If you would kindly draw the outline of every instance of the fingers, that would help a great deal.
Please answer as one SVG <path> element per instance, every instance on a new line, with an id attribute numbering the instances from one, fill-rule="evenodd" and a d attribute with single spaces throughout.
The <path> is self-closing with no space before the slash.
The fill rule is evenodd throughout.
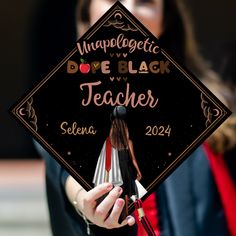
<path id="1" fill-rule="evenodd" d="M 88 202 L 92 202 L 95 201 L 101 197 L 105 194 L 109 192 L 113 187 L 112 184 L 108 183 L 104 183 L 104 184 L 99 185 L 94 188 L 91 190 L 87 192 L 86 199 L 84 199 Z"/>
<path id="2" fill-rule="evenodd" d="M 96 208 L 94 212 L 94 218 L 97 224 L 102 227 L 109 228 L 115 228 L 119 226 L 118 222 L 119 216 L 121 212 L 123 207 L 120 201 L 122 202 L 125 200 L 121 199 L 118 200 L 118 199 L 122 192 L 122 189 L 119 187 L 115 187 L 115 188 L 110 191 L 110 192 L 106 197 Z M 111 211 L 112 208 L 112 212 L 113 212 L 115 208 L 115 214 L 112 214 L 116 217 L 115 218 L 111 217 L 112 216 L 108 213 Z M 119 209 L 121 208 L 120 212 L 116 210 L 117 208 Z M 109 219 L 109 220 L 106 219 L 110 218 Z M 118 206 L 117 204 L 118 202 Z"/>
<path id="3" fill-rule="evenodd" d="M 129 226 L 133 226 L 131 225 L 135 224 L 135 220 L 134 217 L 130 216 L 126 216 L 128 217 L 124 220 L 123 220 L 121 224 L 119 223 L 118 223 L 121 213 L 123 210 L 125 203 L 124 199 L 118 198 L 115 202 L 115 203 L 111 212 L 104 222 L 104 227 L 108 229 L 117 228 L 119 228 L 124 226 L 128 224 Z"/>
<path id="4" fill-rule="evenodd" d="M 124 199 L 119 198 L 122 193 L 122 188 L 117 186 L 112 189 L 112 185 L 108 183 L 104 183 L 87 192 L 84 193 L 83 198 L 82 211 L 87 218 L 95 224 L 101 227 L 108 228 L 106 229 L 118 228 L 128 224 L 128 225 L 132 226 L 135 222 L 134 217 L 127 217 L 120 225 L 118 222 L 125 203 Z M 100 197 L 109 192 L 109 194 L 97 205 L 97 201 Z"/>
<path id="5" fill-rule="evenodd" d="M 95 216 L 102 217 L 103 219 L 103 220 L 107 217 L 108 213 L 113 206 L 115 204 L 122 192 L 122 188 L 118 187 L 115 187 L 115 188 L 111 190 L 107 197 L 98 205 L 95 211 Z"/>
<path id="6" fill-rule="evenodd" d="M 93 219 L 94 211 L 96 208 L 97 202 L 95 201 L 105 194 L 109 192 L 112 188 L 113 187 L 112 184 L 108 183 L 103 183 L 105 184 L 102 184 L 85 193 L 82 198 L 81 210 L 86 216 L 89 220 L 94 221 Z"/>
<path id="7" fill-rule="evenodd" d="M 120 199 L 117 199 L 114 206 L 112 211 L 110 215 L 110 219 L 111 217 L 114 221 L 118 222 L 119 218 L 125 204 L 125 203 L 124 199 L 118 198 Z"/>
<path id="8" fill-rule="evenodd" d="M 127 221 L 123 221 L 122 223 L 124 224 L 118 224 L 118 221 L 122 211 L 125 204 L 125 203 L 124 199 L 118 198 L 120 199 L 117 199 L 112 210 L 110 214 L 105 221 L 106 222 L 104 222 L 107 228 L 118 227 L 120 227 L 127 224 Z"/>
<path id="9" fill-rule="evenodd" d="M 127 225 L 131 226 L 135 224 L 135 218 L 132 216 L 131 215 L 127 216 L 125 220 L 123 220 L 121 224 L 116 224 L 114 220 L 118 221 L 119 218 L 124 206 L 124 202 L 123 199 L 118 199 L 118 201 L 121 200 L 121 202 L 117 204 L 119 205 L 120 204 L 116 210 L 111 214 L 109 218 L 108 217 L 105 223 L 107 229 L 108 228 L 119 228 L 124 226 Z"/>

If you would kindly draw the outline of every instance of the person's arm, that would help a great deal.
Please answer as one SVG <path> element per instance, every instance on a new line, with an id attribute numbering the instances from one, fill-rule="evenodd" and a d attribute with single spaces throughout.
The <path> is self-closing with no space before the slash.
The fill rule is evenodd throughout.
<path id="1" fill-rule="evenodd" d="M 140 181 L 142 177 L 141 173 L 136 160 L 134 153 L 133 144 L 131 140 L 129 140 L 129 143 L 128 141 L 130 155 L 134 166 L 137 172 L 137 180 Z"/>
<path id="2" fill-rule="evenodd" d="M 122 188 L 118 187 L 113 188 L 111 183 L 106 183 L 99 185 L 87 192 L 73 177 L 69 176 L 68 177 L 65 184 L 65 190 L 68 198 L 71 203 L 75 205 L 76 209 L 80 211 L 85 217 L 93 223 L 101 227 L 108 228 L 106 229 L 118 228 L 128 224 L 128 225 L 132 226 L 135 222 L 134 218 L 132 216 L 128 216 L 120 225 L 118 222 L 120 215 L 124 206 L 124 200 L 118 197 L 122 194 Z M 103 196 L 105 193 L 109 193 L 98 206 L 96 200 Z"/>

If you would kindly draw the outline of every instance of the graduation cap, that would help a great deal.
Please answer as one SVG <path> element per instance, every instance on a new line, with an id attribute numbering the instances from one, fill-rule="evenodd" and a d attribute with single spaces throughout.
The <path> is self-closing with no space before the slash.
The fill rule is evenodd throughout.
<path id="1" fill-rule="evenodd" d="M 112 120 L 116 117 L 124 119 L 129 129 L 129 136 L 133 143 L 134 154 L 142 174 L 141 184 L 145 191 L 141 196 L 142 200 L 146 199 L 162 181 L 176 169 L 231 113 L 191 72 L 185 66 L 180 64 L 161 47 L 157 38 L 136 19 L 118 0 L 77 42 L 71 52 L 44 78 L 29 92 L 18 101 L 10 110 L 13 115 L 32 135 L 87 191 L 94 187 L 93 178 L 98 159 L 105 140 L 109 136 Z M 134 210 L 134 203 L 130 201 L 128 207 L 129 214 Z"/>

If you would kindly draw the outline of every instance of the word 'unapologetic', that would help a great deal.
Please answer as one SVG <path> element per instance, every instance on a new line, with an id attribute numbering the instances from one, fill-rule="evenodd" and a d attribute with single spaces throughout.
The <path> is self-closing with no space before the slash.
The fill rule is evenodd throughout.
<path id="1" fill-rule="evenodd" d="M 79 41 L 77 45 L 78 50 L 81 55 L 101 49 L 106 53 L 108 48 L 118 48 L 116 49 L 128 48 L 130 53 L 134 52 L 136 50 L 141 50 L 148 53 L 152 53 L 156 54 L 159 53 L 160 49 L 158 45 L 153 41 L 151 41 L 149 37 L 143 41 L 138 41 L 134 39 L 130 39 L 125 37 L 125 35 L 121 33 L 115 38 L 100 40 L 94 41 L 96 42 L 91 42 L 83 41 L 82 46 Z"/>

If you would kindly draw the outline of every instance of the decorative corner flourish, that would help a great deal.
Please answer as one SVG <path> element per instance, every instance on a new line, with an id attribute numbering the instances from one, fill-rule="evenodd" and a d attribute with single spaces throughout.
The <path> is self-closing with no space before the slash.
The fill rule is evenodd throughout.
<path id="1" fill-rule="evenodd" d="M 204 95 L 205 94 L 201 93 L 201 107 L 203 111 L 204 117 L 205 115 L 206 120 L 205 124 L 207 128 L 212 122 L 213 122 L 214 118 L 219 116 L 221 113 L 221 111 L 217 108 L 212 107 L 212 104 L 209 103 L 207 99 Z"/>
<path id="2" fill-rule="evenodd" d="M 33 107 L 33 97 L 32 97 L 27 101 L 26 102 L 23 107 L 20 108 L 18 112 L 19 115 L 24 118 L 26 117 L 26 118 L 33 129 L 37 132 L 38 129 L 37 122 L 38 121 L 35 110 Z"/>
<path id="3" fill-rule="evenodd" d="M 125 23 L 122 19 L 123 17 L 121 13 L 118 13 L 114 14 L 114 20 L 108 20 L 107 23 L 102 26 L 107 27 L 108 27 L 112 26 L 118 29 L 120 29 L 124 31 L 136 31 L 139 29 L 132 27 L 131 26 L 131 25 L 127 23 Z"/>

